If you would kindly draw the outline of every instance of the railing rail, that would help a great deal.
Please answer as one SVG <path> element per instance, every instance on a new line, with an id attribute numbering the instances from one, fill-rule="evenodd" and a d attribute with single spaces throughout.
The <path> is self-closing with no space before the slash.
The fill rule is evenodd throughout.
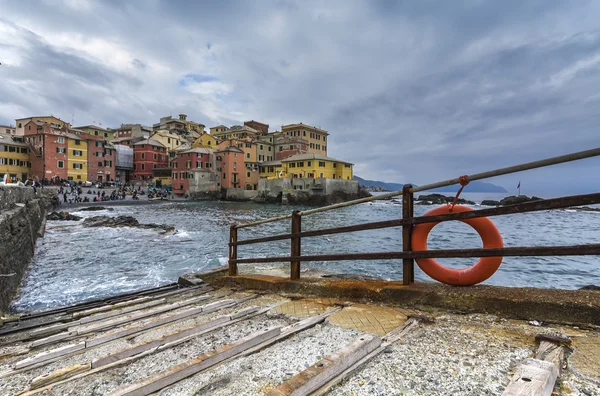
<path id="1" fill-rule="evenodd" d="M 417 187 L 405 185 L 403 190 L 304 211 L 295 211 L 289 215 L 275 217 L 244 224 L 231 226 L 229 246 L 229 276 L 236 276 L 238 272 L 237 264 L 253 263 L 291 262 L 291 279 L 300 279 L 300 262 L 321 261 L 403 259 L 403 282 L 406 286 L 414 281 L 414 260 L 422 258 L 492 257 L 499 256 L 553 256 L 576 255 L 600 255 L 600 244 L 565 246 L 542 246 L 466 249 L 455 249 L 416 251 L 411 251 L 412 228 L 418 224 L 456 220 L 463 220 L 502 215 L 560 209 L 576 206 L 596 204 L 600 203 L 600 193 L 588 194 L 541 200 L 493 208 L 431 216 L 414 217 L 414 192 L 418 192 L 459 183 L 466 177 L 469 181 L 478 180 L 592 157 L 600 155 L 600 148 L 589 150 L 461 177 Z M 402 227 L 402 252 L 355 253 L 314 255 L 301 255 L 301 238 L 386 228 Z M 402 218 L 348 226 L 305 231 L 301 230 L 301 218 L 304 216 L 376 200 L 390 198 L 399 195 L 403 195 Z M 238 246 L 282 240 L 291 240 L 290 256 L 237 259 Z M 279 221 L 292 218 L 291 233 L 242 240 L 238 240 L 238 229 Z"/>

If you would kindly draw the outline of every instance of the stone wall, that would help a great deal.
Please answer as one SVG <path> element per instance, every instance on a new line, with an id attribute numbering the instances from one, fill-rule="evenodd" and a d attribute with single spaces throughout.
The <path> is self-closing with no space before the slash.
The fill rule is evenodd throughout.
<path id="1" fill-rule="evenodd" d="M 247 190 L 239 188 L 230 188 L 225 190 L 225 200 L 232 201 L 249 201 L 253 199 L 258 196 L 259 191 L 255 190 Z"/>
<path id="2" fill-rule="evenodd" d="M 326 205 L 334 203 L 342 202 L 369 196 L 367 192 L 361 189 L 358 182 L 354 180 L 341 180 L 321 178 L 286 178 L 282 179 L 259 179 L 258 194 L 254 201 L 270 203 L 298 204 L 319 205 Z"/>
<path id="3" fill-rule="evenodd" d="M 32 187 L 5 186 L 1 184 L 0 189 L 0 312 L 6 312 L 19 287 L 24 274 L 29 263 L 34 254 L 35 244 L 38 236 L 43 235 L 45 224 L 46 211 L 58 205 L 58 198 L 55 189 L 38 189 L 35 195 Z"/>

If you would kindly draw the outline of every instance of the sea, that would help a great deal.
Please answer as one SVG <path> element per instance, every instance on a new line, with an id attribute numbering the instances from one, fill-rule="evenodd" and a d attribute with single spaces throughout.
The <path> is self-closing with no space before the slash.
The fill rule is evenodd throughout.
<path id="1" fill-rule="evenodd" d="M 210 269 L 227 264 L 229 228 L 232 223 L 240 224 L 281 215 L 309 208 L 280 205 L 265 205 L 250 203 L 169 201 L 155 204 L 110 206 L 110 210 L 91 212 L 68 209 L 71 213 L 83 217 L 100 215 L 115 216 L 124 215 L 133 216 L 141 222 L 174 225 L 178 232 L 161 235 L 157 230 L 130 228 L 88 228 L 81 225 L 82 221 L 47 221 L 46 235 L 38 240 L 34 257 L 29 267 L 18 296 L 10 307 L 13 312 L 29 312 L 55 308 L 121 293 L 150 288 L 175 282 L 182 274 Z M 568 209 L 499 216 L 492 219 L 501 232 L 505 246 L 540 246 L 597 243 L 600 232 L 600 213 Z M 586 285 L 600 285 L 600 260 L 594 256 L 564 257 L 506 257 L 497 272 L 483 284 L 517 287 L 576 289 Z M 308 238 L 302 239 L 302 254 L 309 255 L 347 253 L 401 251 L 402 247 L 401 227 Z M 390 200 L 376 201 L 306 216 L 302 220 L 303 231 L 402 218 L 401 197 Z M 388 280 L 402 280 L 402 260 L 374 260 L 302 263 L 302 273 L 312 275 L 326 273 L 370 275 Z M 432 249 L 482 248 L 480 237 L 469 225 L 456 221 L 438 224 L 429 235 L 428 247 Z M 290 255 L 289 240 L 239 246 L 238 258 Z M 290 232 L 290 219 L 239 230 L 239 240 Z M 240 273 L 268 273 L 284 276 L 289 275 L 289 263 L 240 265 Z M 440 259 L 441 264 L 455 269 L 472 265 L 477 259 Z M 484 199 L 501 199 L 505 194 L 462 193 L 461 197 L 480 203 Z M 415 277 L 416 281 L 434 281 L 416 267 Z M 415 205 L 415 215 L 421 215 L 436 206 Z"/>

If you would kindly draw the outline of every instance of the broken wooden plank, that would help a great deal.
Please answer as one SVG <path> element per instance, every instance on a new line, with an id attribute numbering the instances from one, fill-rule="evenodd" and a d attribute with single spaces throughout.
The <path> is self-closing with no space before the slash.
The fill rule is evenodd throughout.
<path id="1" fill-rule="evenodd" d="M 172 367 L 165 371 L 152 376 L 146 379 L 119 389 L 109 394 L 112 396 L 136 396 L 147 395 L 213 366 L 224 360 L 234 356 L 254 346 L 279 335 L 281 331 L 281 327 L 276 327 L 256 332 L 233 343 L 226 345 L 204 354 L 196 358 Z"/>
<path id="2" fill-rule="evenodd" d="M 106 365 L 94 368 L 86 372 L 59 381 L 51 384 L 47 387 L 43 389 L 37 389 L 22 393 L 20 396 L 28 396 L 40 393 L 47 389 L 91 375 L 113 368 L 123 366 L 131 363 L 153 353 L 158 350 L 148 350 L 141 353 Z M 226 325 L 230 325 L 255 316 L 261 315 L 287 302 L 288 301 L 282 301 L 266 307 L 262 308 L 254 313 L 250 313 L 248 316 L 236 319 L 211 329 L 208 329 L 204 332 L 208 333 Z M 161 348 L 165 349 L 176 345 L 176 343 L 162 345 Z M 0 374 L 0 378 L 2 378 L 1 373 Z"/>
<path id="3" fill-rule="evenodd" d="M 81 318 L 78 322 L 81 324 L 102 320 L 112 317 L 124 314 L 130 312 L 144 309 L 156 306 L 165 303 L 166 299 L 163 298 L 151 301 L 140 304 L 129 306 L 119 309 L 114 309 L 107 312 L 97 313 L 87 316 Z"/>
<path id="4" fill-rule="evenodd" d="M 384 336 L 382 344 L 372 352 L 364 357 L 328 382 L 313 393 L 313 396 L 321 396 L 326 394 L 336 385 L 348 377 L 357 370 L 372 359 L 381 353 L 387 348 L 409 334 L 415 331 L 424 323 L 433 323 L 434 319 L 431 317 L 423 315 L 413 315 L 401 326 L 393 330 Z"/>
<path id="5" fill-rule="evenodd" d="M 14 369 L 20 369 L 60 356 L 73 352 L 81 350 L 85 348 L 85 342 L 78 342 L 80 343 L 66 345 L 62 347 L 47 351 L 41 353 L 31 357 L 21 360 L 17 362 L 13 365 Z"/>
<path id="6" fill-rule="evenodd" d="M 349 345 L 322 359 L 310 367 L 302 371 L 267 394 L 269 396 L 303 396 L 308 395 L 315 391 L 376 349 L 381 345 L 382 339 L 375 335 L 367 334 L 360 337 Z"/>
<path id="7" fill-rule="evenodd" d="M 540 342 L 536 354 L 536 359 L 528 358 L 524 363 L 520 365 L 510 381 L 502 396 L 518 396 L 533 395 L 548 396 L 552 395 L 555 384 L 561 372 L 562 364 L 564 357 L 564 350 L 562 345 L 566 345 L 570 344 L 570 339 L 559 335 L 546 335 L 538 334 L 535 339 Z"/>
<path id="8" fill-rule="evenodd" d="M 65 367 L 55 371 L 51 373 L 40 376 L 33 379 L 30 385 L 29 390 L 37 389 L 43 387 L 52 383 L 75 375 L 92 369 L 90 363 L 86 363 L 84 364 L 76 364 Z"/>

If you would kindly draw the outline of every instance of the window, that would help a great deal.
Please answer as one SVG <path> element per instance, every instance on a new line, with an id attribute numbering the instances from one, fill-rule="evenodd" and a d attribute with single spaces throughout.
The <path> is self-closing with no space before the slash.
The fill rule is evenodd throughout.
<path id="1" fill-rule="evenodd" d="M 65 154 L 66 152 L 66 148 L 61 147 L 57 147 L 56 150 L 57 153 L 60 153 Z"/>
<path id="2" fill-rule="evenodd" d="M 186 168 L 189 168 L 187 169 L 191 168 L 191 161 L 186 161 Z"/>
<path id="3" fill-rule="evenodd" d="M 173 172 L 172 177 L 174 180 L 177 180 L 177 172 Z"/>
<path id="4" fill-rule="evenodd" d="M 304 162 L 298 162 L 297 166 L 300 167 L 304 167 Z"/>
<path id="5" fill-rule="evenodd" d="M 260 145 L 260 150 L 263 150 L 263 145 Z"/>
<path id="6" fill-rule="evenodd" d="M 303 131 L 303 135 L 305 138 L 306 134 L 306 131 Z"/>
<path id="7" fill-rule="evenodd" d="M 82 156 L 82 151 L 80 150 L 73 150 L 73 155 L 76 156 Z"/>
<path id="8" fill-rule="evenodd" d="M 271 151 L 271 146 L 269 146 L 268 149 L 268 151 Z"/>
<path id="9" fill-rule="evenodd" d="M 64 143 L 64 137 L 58 137 L 58 143 Z M 41 140 L 41 135 L 40 137 L 40 142 Z"/>
<path id="10" fill-rule="evenodd" d="M 296 163 L 293 163 L 293 162 L 289 164 L 290 169 L 291 168 L 295 168 L 296 167 Z"/>
<path id="11" fill-rule="evenodd" d="M 345 168 L 349 168 L 352 166 L 349 164 L 345 164 Z"/>
<path id="12" fill-rule="evenodd" d="M 322 173 L 320 173 L 320 178 L 323 178 L 324 176 L 324 174 Z"/>
<path id="13" fill-rule="evenodd" d="M 80 143 L 80 140 L 75 140 L 75 145 L 80 145 L 81 141 Z"/>
<path id="14" fill-rule="evenodd" d="M 77 179 L 81 179 L 81 175 L 77 175 Z"/>
<path id="15" fill-rule="evenodd" d="M 250 178 L 251 177 L 251 173 L 249 172 L 247 172 L 247 177 Z"/>
<path id="16" fill-rule="evenodd" d="M 104 166 L 107 167 L 112 167 L 112 161 L 104 161 Z"/>
<path id="17" fill-rule="evenodd" d="M 258 160 L 260 161 L 264 161 L 264 155 L 259 155 L 258 158 L 259 156 Z"/>
<path id="18" fill-rule="evenodd" d="M 153 159 L 156 160 L 157 158 L 157 154 L 153 154 Z"/>
<path id="19" fill-rule="evenodd" d="M 133 167 L 134 171 L 137 170 L 137 164 L 134 164 Z"/>
<path id="20" fill-rule="evenodd" d="M 156 164 L 153 164 L 153 168 L 155 169 L 156 168 Z"/>
<path id="21" fill-rule="evenodd" d="M 316 149 L 320 150 L 320 144 L 316 144 Z"/>
<path id="22" fill-rule="evenodd" d="M 280 153 L 282 151 L 283 149 L 283 148 L 281 145 L 279 148 Z"/>
<path id="23" fill-rule="evenodd" d="M 250 157 L 250 153 L 246 153 L 246 158 L 249 159 Z"/>
<path id="24" fill-rule="evenodd" d="M 319 167 L 325 167 L 325 162 L 323 161 L 319 161 Z"/>
<path id="25" fill-rule="evenodd" d="M 247 148 L 251 148 L 251 146 L 252 148 L 251 143 L 246 143 L 245 146 Z"/>
<path id="26" fill-rule="evenodd" d="M 144 171 L 145 169 L 145 164 L 141 164 L 141 170 Z"/>
<path id="27" fill-rule="evenodd" d="M 308 161 L 307 164 L 308 167 L 312 166 L 312 162 L 310 161 Z"/>
<path id="28" fill-rule="evenodd" d="M 311 149 L 314 148 L 314 144 L 312 143 L 310 143 L 310 147 Z"/>
<path id="29" fill-rule="evenodd" d="M 322 146 L 322 148 L 325 152 L 326 150 L 326 146 Z"/>
<path id="30" fill-rule="evenodd" d="M 78 163 L 74 163 L 73 165 L 73 169 L 81 169 L 83 168 L 83 164 Z"/>
<path id="31" fill-rule="evenodd" d="M 103 166 L 103 162 L 98 162 L 98 167 L 102 167 Z"/>
<path id="32" fill-rule="evenodd" d="M 143 153 L 141 153 L 141 158 L 142 160 L 145 159 L 145 154 Z"/>
<path id="33" fill-rule="evenodd" d="M 22 127 L 22 123 L 19 123 L 18 126 L 18 128 L 21 128 Z"/>
<path id="34" fill-rule="evenodd" d="M 57 167 L 61 169 L 65 168 L 64 167 L 64 161 L 58 161 L 57 163 Z"/>
<path id="35" fill-rule="evenodd" d="M 226 179 L 226 173 L 223 173 L 223 175 L 222 179 Z"/>

